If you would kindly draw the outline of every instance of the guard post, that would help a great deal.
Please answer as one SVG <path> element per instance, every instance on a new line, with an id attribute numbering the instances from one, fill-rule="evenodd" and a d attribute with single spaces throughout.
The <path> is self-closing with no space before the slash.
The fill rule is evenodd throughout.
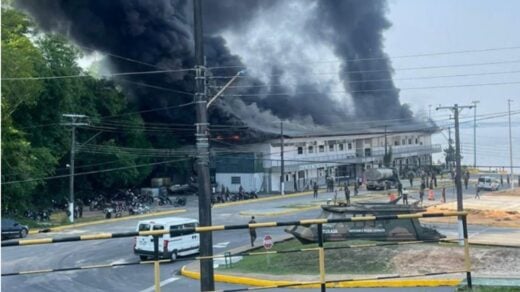
<path id="1" fill-rule="evenodd" d="M 159 235 L 153 235 L 154 253 L 154 282 L 155 292 L 160 292 L 160 273 L 159 254 Z"/>

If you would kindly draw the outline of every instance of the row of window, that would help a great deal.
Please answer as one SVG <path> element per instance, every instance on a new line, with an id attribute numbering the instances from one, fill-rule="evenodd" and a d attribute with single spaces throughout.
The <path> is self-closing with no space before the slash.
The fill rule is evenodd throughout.
<path id="1" fill-rule="evenodd" d="M 321 153 L 325 152 L 325 145 L 319 145 L 317 150 L 316 153 Z M 315 152 L 315 150 L 314 146 L 308 146 L 307 149 L 307 153 L 311 154 Z M 332 152 L 335 151 L 335 144 L 329 144 L 328 147 L 328 152 Z M 338 145 L 338 151 L 345 151 L 345 144 L 337 144 Z M 299 146 L 297 149 L 297 152 L 300 156 L 304 151 L 303 146 Z M 352 148 L 352 143 L 347 143 L 347 145 L 346 149 L 351 150 Z"/>
<path id="2" fill-rule="evenodd" d="M 407 140 L 405 139 L 400 140 L 402 141 L 396 140 L 394 142 L 394 146 L 404 145 L 408 144 L 411 145 L 413 141 L 413 139 L 412 138 L 408 138 Z M 415 138 L 415 144 L 419 144 L 419 140 L 418 138 Z M 421 146 L 422 144 L 422 142 L 420 142 Z M 407 142 L 409 143 L 406 143 Z"/>

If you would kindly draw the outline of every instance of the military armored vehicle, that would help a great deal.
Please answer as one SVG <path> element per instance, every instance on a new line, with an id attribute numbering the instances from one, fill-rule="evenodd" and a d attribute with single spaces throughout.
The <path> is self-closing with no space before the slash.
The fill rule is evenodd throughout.
<path id="1" fill-rule="evenodd" d="M 342 241 L 352 239 L 358 239 L 392 241 L 438 240 L 445 237 L 436 230 L 428 227 L 422 226 L 417 218 L 412 218 L 408 219 L 396 219 L 388 220 L 347 222 L 328 224 L 323 224 L 323 237 L 324 241 Z M 410 205 L 397 205 L 399 198 L 389 203 L 357 203 L 349 206 L 329 205 L 322 205 L 322 212 L 319 218 L 335 219 L 362 216 L 374 216 L 408 214 L 412 214 L 427 211 L 423 208 L 418 206 L 418 202 Z M 291 234 L 303 244 L 314 243 L 318 241 L 317 224 L 306 226 L 294 226 L 285 230 L 287 232 Z"/>

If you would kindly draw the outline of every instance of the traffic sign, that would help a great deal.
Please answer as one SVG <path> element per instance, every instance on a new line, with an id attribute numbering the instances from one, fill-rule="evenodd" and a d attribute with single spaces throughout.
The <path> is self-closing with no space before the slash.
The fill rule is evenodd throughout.
<path id="1" fill-rule="evenodd" d="M 264 236 L 263 243 L 264 248 L 268 250 L 272 248 L 273 247 L 273 243 L 272 238 L 271 236 L 267 234 L 267 235 Z"/>

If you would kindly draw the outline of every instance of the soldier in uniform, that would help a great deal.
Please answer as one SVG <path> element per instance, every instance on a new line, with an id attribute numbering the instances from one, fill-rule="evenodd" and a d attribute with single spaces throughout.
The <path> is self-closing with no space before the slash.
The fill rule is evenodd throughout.
<path id="1" fill-rule="evenodd" d="M 251 242 L 251 246 L 254 247 L 254 241 L 255 241 L 257 237 L 256 230 L 255 228 L 250 228 L 249 230 Z M 252 224 L 256 223 L 255 218 L 256 217 L 252 216 L 250 221 L 247 223 Z"/>

